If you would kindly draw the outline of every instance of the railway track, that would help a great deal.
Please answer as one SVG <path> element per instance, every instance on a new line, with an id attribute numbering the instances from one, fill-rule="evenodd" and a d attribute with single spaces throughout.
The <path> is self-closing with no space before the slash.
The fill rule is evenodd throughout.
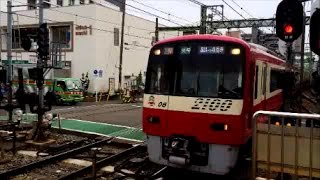
<path id="1" fill-rule="evenodd" d="M 318 102 L 313 98 L 304 93 L 302 95 L 302 110 L 308 113 L 314 114 L 317 113 L 317 108 L 318 110 L 317 106 Z"/>
<path id="2" fill-rule="evenodd" d="M 154 164 L 149 161 L 147 157 L 147 153 L 145 145 L 142 144 L 137 146 L 127 149 L 119 153 L 109 157 L 107 157 L 96 162 L 94 166 L 85 167 L 79 170 L 60 178 L 60 180 L 79 179 L 79 178 L 84 179 L 116 179 L 120 178 L 145 179 L 153 179 L 154 175 L 159 173 L 164 168 L 163 166 Z M 111 169 L 108 173 L 101 170 L 103 167 L 107 167 Z M 97 173 L 94 176 L 93 172 Z"/>
<path id="3" fill-rule="evenodd" d="M 80 167 L 71 166 L 66 163 L 63 163 L 62 161 L 69 158 L 74 157 L 77 155 L 84 155 L 88 152 L 95 147 L 102 147 L 102 149 L 106 151 L 109 150 L 109 153 L 113 154 L 112 151 L 115 151 L 117 145 L 109 142 L 113 139 L 111 138 L 106 138 L 101 140 L 101 139 L 87 145 L 67 150 L 61 153 L 51 156 L 46 157 L 41 160 L 24 165 L 10 169 L 0 174 L 0 179 L 13 179 L 26 178 L 28 177 L 34 179 L 41 178 L 41 173 L 43 177 L 49 176 L 50 178 L 54 177 L 54 179 L 63 175 L 63 173 L 70 173 L 68 172 L 63 172 L 60 170 L 74 171 L 80 168 Z M 125 148 L 118 148 L 118 152 L 119 151 Z M 89 157 L 84 157 L 87 158 Z"/>

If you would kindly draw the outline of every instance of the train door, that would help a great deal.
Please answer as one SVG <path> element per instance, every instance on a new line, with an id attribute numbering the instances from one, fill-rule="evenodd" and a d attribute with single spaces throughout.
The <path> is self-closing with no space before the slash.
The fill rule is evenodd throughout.
<path id="1" fill-rule="evenodd" d="M 263 110 L 267 110 L 267 91 L 268 75 L 268 67 L 267 63 L 263 62 L 262 65 L 262 74 L 261 72 L 262 78 L 262 82 L 261 80 L 262 86 L 262 97 L 261 95 L 262 101 L 262 106 Z"/>

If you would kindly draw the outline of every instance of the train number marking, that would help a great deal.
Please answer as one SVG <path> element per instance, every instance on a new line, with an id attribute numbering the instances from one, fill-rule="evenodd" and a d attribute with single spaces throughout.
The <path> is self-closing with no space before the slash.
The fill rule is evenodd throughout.
<path id="1" fill-rule="evenodd" d="M 207 109 L 211 111 L 215 111 L 219 109 L 221 111 L 228 111 L 228 109 L 230 109 L 232 105 L 232 100 L 229 100 L 213 99 L 199 98 L 195 100 L 194 104 L 191 108 L 191 109 L 196 110 L 207 110 Z"/>
<path id="2" fill-rule="evenodd" d="M 165 102 L 159 102 L 158 107 L 160 107 L 165 108 L 167 105 L 167 103 Z"/>

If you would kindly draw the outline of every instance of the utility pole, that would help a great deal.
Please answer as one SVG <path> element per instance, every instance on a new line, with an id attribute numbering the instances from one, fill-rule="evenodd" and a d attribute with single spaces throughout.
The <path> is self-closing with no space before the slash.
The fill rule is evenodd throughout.
<path id="1" fill-rule="evenodd" d="M 124 30 L 125 22 L 126 6 L 126 0 L 124 0 L 122 4 L 122 8 L 119 9 L 122 10 L 122 19 L 121 32 L 121 36 L 120 53 L 119 70 L 119 84 L 118 86 L 120 91 L 122 87 L 122 66 L 123 58 L 124 42 Z"/>
<path id="2" fill-rule="evenodd" d="M 12 65 L 12 2 L 13 1 L 9 0 L 7 2 L 7 55 L 8 67 L 7 71 L 8 85 L 9 90 L 8 97 L 8 104 L 10 108 L 9 113 L 9 122 L 12 122 L 13 109 L 11 108 L 13 107 L 12 100 L 12 70 L 13 72 Z"/>
<path id="3" fill-rule="evenodd" d="M 207 30 L 206 28 L 207 12 L 207 6 L 203 5 L 201 5 L 201 10 L 200 19 L 201 17 L 200 22 L 200 34 L 206 34 Z"/>
<path id="4" fill-rule="evenodd" d="M 37 83 L 39 99 L 37 112 L 38 116 L 38 119 L 37 128 L 33 138 L 37 141 L 41 141 L 44 140 L 43 128 L 41 128 L 43 122 L 44 108 L 44 90 L 43 86 L 44 82 L 44 61 L 48 60 L 46 59 L 42 59 L 42 57 L 38 54 L 37 70 L 38 72 Z M 43 21 L 43 0 L 39 0 L 39 28 Z"/>

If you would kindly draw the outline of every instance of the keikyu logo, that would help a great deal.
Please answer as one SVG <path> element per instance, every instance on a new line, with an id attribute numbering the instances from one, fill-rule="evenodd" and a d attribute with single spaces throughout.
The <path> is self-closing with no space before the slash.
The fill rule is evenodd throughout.
<path id="1" fill-rule="evenodd" d="M 154 106 L 155 104 L 154 100 L 155 100 L 154 96 L 150 96 L 148 102 L 148 103 L 150 106 Z"/>

